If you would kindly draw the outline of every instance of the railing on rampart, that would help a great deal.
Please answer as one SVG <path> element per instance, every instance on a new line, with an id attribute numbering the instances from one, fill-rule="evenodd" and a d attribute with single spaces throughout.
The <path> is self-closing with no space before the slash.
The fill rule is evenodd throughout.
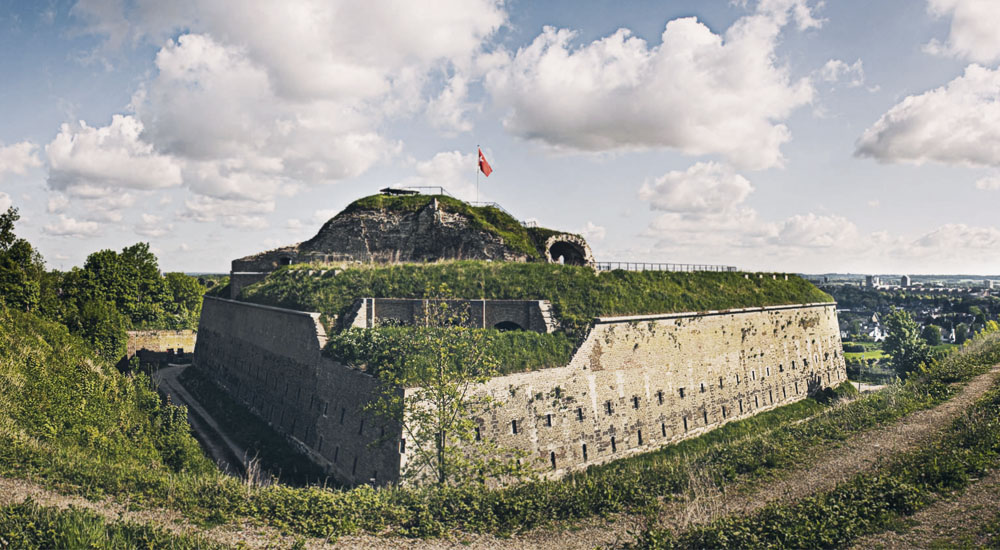
<path id="1" fill-rule="evenodd" d="M 735 272 L 739 270 L 734 266 L 703 264 L 650 263 L 646 262 L 595 262 L 595 266 L 598 271 L 624 270 L 629 271 L 664 271 L 687 272 Z"/>

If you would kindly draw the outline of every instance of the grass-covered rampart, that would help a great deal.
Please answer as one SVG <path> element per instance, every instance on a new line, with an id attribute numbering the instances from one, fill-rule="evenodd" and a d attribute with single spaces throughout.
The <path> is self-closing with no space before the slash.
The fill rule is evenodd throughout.
<path id="1" fill-rule="evenodd" d="M 344 363 L 361 368 L 377 376 L 381 368 L 392 365 L 413 363 L 406 355 L 423 353 L 429 358 L 433 356 L 432 351 L 413 346 L 416 331 L 430 332 L 432 338 L 446 339 L 452 337 L 451 328 L 439 327 L 420 328 L 414 327 L 383 327 L 371 329 L 351 329 L 331 334 L 323 352 Z M 564 333 L 545 334 L 523 331 L 502 332 L 490 329 L 490 337 L 478 339 L 489 347 L 487 354 L 498 362 L 498 375 L 563 366 L 569 363 L 574 349 L 574 342 Z M 394 373 L 398 376 L 406 377 L 406 373 Z M 483 329 L 472 329 L 478 332 Z"/>
<path id="2" fill-rule="evenodd" d="M 325 275 L 309 275 L 310 266 L 293 266 L 276 271 L 263 281 L 244 289 L 240 299 L 267 305 L 332 314 L 343 314 L 356 299 L 361 297 L 408 298 L 439 298 L 441 288 L 447 288 L 450 297 L 476 299 L 550 300 L 564 328 L 574 337 L 583 336 L 595 316 L 698 311 L 832 301 L 831 297 L 800 277 L 792 275 L 774 278 L 731 272 L 706 272 L 616 271 L 597 273 L 591 268 L 556 264 L 458 261 L 428 264 L 366 265 L 327 270 Z"/>

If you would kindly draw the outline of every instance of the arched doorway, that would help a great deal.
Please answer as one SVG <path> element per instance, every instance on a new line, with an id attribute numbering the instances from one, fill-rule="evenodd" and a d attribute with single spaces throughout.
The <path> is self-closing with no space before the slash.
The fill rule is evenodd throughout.
<path id="1" fill-rule="evenodd" d="M 586 265 L 585 254 L 584 250 L 577 244 L 565 241 L 558 241 L 553 243 L 549 250 L 553 263 L 559 263 L 567 265 Z"/>
<path id="2" fill-rule="evenodd" d="M 512 321 L 503 321 L 494 325 L 494 328 L 501 331 L 505 331 L 524 330 L 519 324 Z"/>

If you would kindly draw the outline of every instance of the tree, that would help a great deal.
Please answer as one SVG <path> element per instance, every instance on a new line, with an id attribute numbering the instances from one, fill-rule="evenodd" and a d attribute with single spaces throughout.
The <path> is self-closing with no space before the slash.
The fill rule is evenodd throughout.
<path id="1" fill-rule="evenodd" d="M 370 342 L 372 356 L 380 358 L 375 372 L 381 389 L 367 408 L 398 428 L 405 442 L 407 460 L 401 478 L 417 484 L 432 482 L 439 485 L 477 481 L 508 475 L 519 476 L 528 470 L 520 465 L 521 451 L 500 448 L 481 434 L 476 418 L 498 403 L 486 393 L 476 391 L 476 386 L 498 375 L 500 371 L 499 361 L 489 353 L 496 330 L 469 328 L 467 321 L 470 315 L 460 306 L 454 306 L 443 300 L 428 300 L 422 326 L 414 330 L 413 337 L 396 349 L 384 342 Z"/>
<path id="2" fill-rule="evenodd" d="M 968 338 L 969 328 L 966 323 L 959 323 L 955 328 L 955 344 L 962 344 L 966 342 Z"/>
<path id="3" fill-rule="evenodd" d="M 942 333 L 940 327 L 934 325 L 928 324 L 921 330 L 921 336 L 928 346 L 937 346 L 942 344 Z"/>
<path id="4" fill-rule="evenodd" d="M 929 360 L 930 355 L 928 345 L 921 337 L 918 325 L 906 311 L 894 309 L 884 319 L 887 335 L 883 343 L 883 350 L 890 355 L 889 365 L 893 368 L 897 375 L 903 378 Z"/>
<path id="5" fill-rule="evenodd" d="M 41 279 L 44 272 L 44 261 L 27 240 L 16 237 L 14 230 L 15 223 L 20 219 L 17 208 L 9 207 L 6 212 L 0 215 L 0 300 L 8 306 L 23 311 L 28 311 L 36 309 L 40 300 L 41 290 Z"/>
<path id="6" fill-rule="evenodd" d="M 201 311 L 203 295 L 206 289 L 201 283 L 199 279 L 189 276 L 183 273 L 172 272 L 163 275 L 170 295 L 170 301 L 167 305 L 168 313 L 174 316 L 174 322 L 175 328 L 196 328 Z"/>

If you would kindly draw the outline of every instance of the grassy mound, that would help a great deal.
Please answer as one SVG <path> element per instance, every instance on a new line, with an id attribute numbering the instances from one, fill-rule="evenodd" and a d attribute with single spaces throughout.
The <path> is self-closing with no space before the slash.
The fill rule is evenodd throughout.
<path id="1" fill-rule="evenodd" d="M 596 316 L 697 311 L 803 303 L 831 302 L 832 298 L 802 278 L 792 275 L 775 279 L 768 276 L 744 278 L 744 274 L 707 272 L 687 273 L 650 271 L 640 272 L 617 271 L 598 273 L 589 268 L 554 264 L 460 261 L 429 264 L 410 264 L 347 267 L 338 273 L 331 269 L 323 276 L 308 274 L 309 266 L 293 266 L 276 271 L 263 281 L 244 289 L 240 299 L 267 305 L 340 315 L 359 297 L 431 298 L 440 297 L 436 289 L 446 287 L 455 298 L 550 300 L 565 330 L 576 336 L 582 335 Z"/>
<path id="2" fill-rule="evenodd" d="M 474 206 L 449 196 L 441 195 L 410 195 L 404 196 L 372 195 L 358 200 L 347 206 L 339 216 L 366 211 L 390 211 L 404 213 L 416 212 L 427 206 L 432 200 L 437 199 L 440 208 L 446 211 L 463 215 L 469 220 L 474 227 L 502 238 L 509 247 L 526 255 L 532 260 L 543 260 L 545 256 L 544 247 L 545 241 L 549 236 L 562 232 L 541 228 L 526 228 L 517 220 L 505 212 L 493 206 Z"/>

